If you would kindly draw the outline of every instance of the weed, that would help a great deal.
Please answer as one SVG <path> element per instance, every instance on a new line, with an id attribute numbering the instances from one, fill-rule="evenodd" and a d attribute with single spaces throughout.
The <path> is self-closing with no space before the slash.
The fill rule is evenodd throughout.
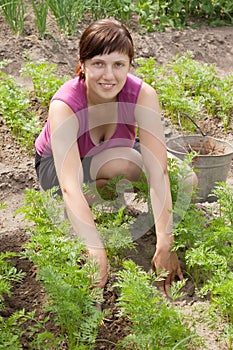
<path id="1" fill-rule="evenodd" d="M 0 210 L 4 209 L 8 206 L 6 205 L 8 204 L 0 202 Z"/>

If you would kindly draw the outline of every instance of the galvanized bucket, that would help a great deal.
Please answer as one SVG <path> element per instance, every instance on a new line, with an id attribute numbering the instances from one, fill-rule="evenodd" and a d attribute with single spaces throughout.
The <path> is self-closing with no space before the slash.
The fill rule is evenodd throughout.
<path id="1" fill-rule="evenodd" d="M 172 138 L 167 141 L 167 150 L 180 159 L 183 160 L 185 156 L 192 151 L 198 152 L 198 154 L 193 160 L 192 166 L 197 169 L 198 185 L 198 190 L 197 194 L 199 203 L 205 201 L 212 202 L 216 200 L 216 199 L 211 193 L 217 182 L 225 182 L 227 178 L 227 175 L 230 169 L 233 157 L 233 145 L 226 141 L 208 136 L 198 135 L 187 136 L 185 135 Z"/>

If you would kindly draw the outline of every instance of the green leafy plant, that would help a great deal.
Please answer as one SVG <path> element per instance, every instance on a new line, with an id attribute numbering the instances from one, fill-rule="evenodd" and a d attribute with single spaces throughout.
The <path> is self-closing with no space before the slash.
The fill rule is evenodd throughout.
<path id="1" fill-rule="evenodd" d="M 54 313 L 57 324 L 61 327 L 64 337 L 67 338 L 69 349 L 81 348 L 86 349 L 92 348 L 95 342 L 100 321 L 103 317 L 103 313 L 97 310 L 95 304 L 101 300 L 101 291 L 97 288 L 92 288 L 97 280 L 98 270 L 96 264 L 90 259 L 88 259 L 85 246 L 80 239 L 73 237 L 69 234 L 70 228 L 68 222 L 64 220 L 63 207 L 61 198 L 55 194 L 56 189 L 40 193 L 33 190 L 26 190 L 25 195 L 25 205 L 17 211 L 24 214 L 25 219 L 34 222 L 31 237 L 31 241 L 25 245 L 25 252 L 21 255 L 30 259 L 38 268 L 38 277 L 44 287 L 47 294 L 48 304 L 46 309 Z"/>
<path id="2" fill-rule="evenodd" d="M 110 263 L 112 267 L 121 267 L 124 259 L 124 254 L 127 249 L 136 249 L 135 244 L 133 241 L 132 236 L 129 230 L 129 225 L 133 222 L 133 218 L 128 215 L 124 206 L 117 211 L 106 215 L 102 213 L 97 214 L 96 210 L 94 210 L 95 215 L 97 224 L 98 231 L 99 231 L 106 250 L 107 255 Z M 105 220 L 102 219 L 105 218 Z"/>
<path id="3" fill-rule="evenodd" d="M 21 0 L 0 0 L 1 11 L 5 17 L 10 26 L 13 30 L 14 32 L 20 34 L 18 35 L 22 35 L 24 27 L 24 19 L 26 8 L 27 5 L 25 1 Z"/>
<path id="4" fill-rule="evenodd" d="M 85 3 L 83 1 L 77 0 L 49 0 L 49 6 L 55 17 L 59 28 L 64 34 L 69 36 L 75 34 L 77 27 L 77 23 L 82 20 L 86 9 Z"/>
<path id="5" fill-rule="evenodd" d="M 215 189 L 212 191 L 214 195 L 216 195 L 218 199 L 218 203 L 220 207 L 220 214 L 224 219 L 226 223 L 232 227 L 233 227 L 233 209 L 232 211 L 233 205 L 233 187 L 226 183 L 222 182 L 217 182 L 216 185 Z"/>
<path id="6" fill-rule="evenodd" d="M 93 19 L 97 20 L 97 19 L 109 17 L 113 17 L 117 18 L 122 21 L 125 22 L 129 21 L 133 11 L 134 11 L 135 7 L 134 3 L 132 1 L 126 0 L 121 1 L 117 0 L 112 1 L 110 0 L 100 0 L 96 1 L 90 0 L 85 3 L 87 11 L 89 10 L 91 14 Z"/>
<path id="7" fill-rule="evenodd" d="M 30 108 L 29 94 L 28 90 L 18 85 L 13 77 L 4 73 L 2 70 L 8 63 L 7 59 L 1 63 L 0 78 L 0 93 L 2 97 L 0 103 L 0 112 L 2 115 L 3 120 L 8 128 L 10 129 L 18 142 L 30 150 L 34 143 L 35 135 L 37 135 L 39 131 L 39 123 L 38 118 L 35 114 Z"/>
<path id="8" fill-rule="evenodd" d="M 8 204 L 0 202 L 0 210 L 4 209 L 8 206 L 6 205 Z"/>
<path id="9" fill-rule="evenodd" d="M 213 0 L 199 0 L 195 1 L 191 0 L 161 0 L 157 2 L 150 0 L 139 0 L 136 2 L 135 11 L 139 17 L 139 24 L 148 31 L 155 31 L 157 30 L 164 31 L 168 26 L 177 29 L 181 29 L 188 26 L 196 26 L 204 21 L 213 25 L 228 24 L 226 23 L 232 24 L 233 12 L 233 7 L 230 0 L 215 1 Z"/>
<path id="10" fill-rule="evenodd" d="M 16 256 L 16 254 L 12 252 L 8 252 L 6 253 L 0 253 L 0 277 L 1 275 L 0 282 L 0 309 L 4 309 L 4 299 L 3 294 L 7 294 L 9 297 L 11 294 L 11 285 L 13 281 L 18 283 L 22 282 L 22 280 L 25 274 L 21 271 L 17 271 L 15 267 L 10 264 L 9 259 L 15 256 Z"/>
<path id="11" fill-rule="evenodd" d="M 0 317 L 0 349 L 19 350 L 23 349 L 23 346 L 21 344 L 20 339 L 21 341 L 21 337 L 25 332 L 25 323 L 33 317 L 33 313 L 28 313 L 30 314 L 26 315 L 24 310 L 16 312 L 9 317 L 8 317 L 5 321 L 3 317 Z"/>
<path id="12" fill-rule="evenodd" d="M 46 31 L 46 24 L 47 16 L 49 5 L 49 0 L 31 0 L 31 2 L 33 9 L 35 17 L 35 20 L 36 26 L 39 32 L 40 37 L 43 39 Z"/>
<path id="13" fill-rule="evenodd" d="M 56 73 L 55 75 L 56 69 L 56 64 L 52 64 L 41 60 L 36 63 L 29 61 L 25 63 L 21 70 L 22 77 L 30 77 L 32 81 L 35 95 L 43 106 L 48 107 L 52 97 L 62 84 L 70 78 L 67 76 L 59 77 Z"/>
<path id="14" fill-rule="evenodd" d="M 116 189 L 118 182 L 124 179 L 124 176 L 116 176 L 108 182 L 106 186 L 100 190 L 101 197 L 97 196 L 97 190 L 90 185 L 85 184 L 84 189 L 84 193 L 90 197 L 96 198 L 96 203 L 95 201 L 91 208 L 92 212 L 95 219 L 95 223 L 105 247 L 109 262 L 112 267 L 121 267 L 124 258 L 124 254 L 127 249 L 135 249 L 135 244 L 129 229 L 131 224 L 134 222 L 135 218 L 129 214 L 125 205 L 124 206 L 123 198 L 124 188 Z M 103 201 L 103 197 L 114 198 L 112 201 L 108 200 Z M 119 201 L 115 199 L 117 196 L 121 197 Z"/>
<path id="15" fill-rule="evenodd" d="M 164 66 L 159 66 L 153 58 L 146 59 L 138 59 L 139 66 L 136 70 L 138 75 L 144 78 L 146 82 L 155 88 L 158 92 L 161 105 L 164 111 L 165 115 L 169 116 L 174 123 L 178 124 L 178 117 L 181 118 L 184 129 L 194 130 L 194 125 L 185 117 L 188 116 L 195 121 L 198 115 L 201 118 L 206 115 L 218 116 L 224 123 L 225 129 L 229 125 L 233 108 L 232 98 L 230 97 L 233 84 L 233 75 L 229 73 L 229 76 L 222 78 L 218 77 L 217 72 L 214 65 L 210 65 L 195 61 L 192 57 L 192 53 L 188 52 L 182 56 L 175 56 L 173 60 Z"/>
<path id="16" fill-rule="evenodd" d="M 130 334 L 123 340 L 122 345 L 134 349 L 169 349 L 169 350 L 177 348 L 182 349 L 187 349 L 187 343 L 192 342 L 192 337 L 197 336 L 189 330 L 188 325 L 185 325 L 180 315 L 160 294 L 153 284 L 158 280 L 154 275 L 147 273 L 141 268 L 129 260 L 124 262 L 124 270 L 117 272 L 117 279 L 116 287 L 120 288 L 120 296 L 117 302 L 121 309 L 121 313 L 129 318 L 132 324 L 129 326 Z"/>
<path id="17" fill-rule="evenodd" d="M 23 349 L 21 342 L 21 337 L 29 331 L 27 324 L 28 321 L 32 321 L 34 317 L 34 311 L 26 314 L 24 309 L 13 313 L 8 318 L 0 316 L 0 349 L 7 349 L 14 350 Z M 4 312 L 5 307 L 4 303 L 6 295 L 9 297 L 12 297 L 12 283 L 22 283 L 25 276 L 25 274 L 22 270 L 18 271 L 14 265 L 13 267 L 12 259 L 16 258 L 16 253 L 12 252 L 7 252 L 5 253 L 0 253 L 0 310 Z"/>

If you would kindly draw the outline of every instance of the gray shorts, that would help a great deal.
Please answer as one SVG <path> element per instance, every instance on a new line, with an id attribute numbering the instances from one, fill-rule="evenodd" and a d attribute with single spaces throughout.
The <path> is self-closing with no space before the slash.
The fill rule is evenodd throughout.
<path id="1" fill-rule="evenodd" d="M 35 159 L 35 167 L 38 179 L 41 186 L 43 190 L 46 190 L 51 189 L 54 187 L 59 187 L 58 194 L 61 195 L 61 192 L 59 183 L 56 171 L 54 162 L 54 158 L 52 157 L 53 156 L 44 158 L 42 157 L 36 152 Z M 93 182 L 93 179 L 91 178 L 90 171 L 91 162 L 93 157 L 87 157 L 82 159 L 81 158 L 84 176 L 84 183 L 89 183 Z M 138 140 L 136 138 L 133 148 L 139 152 L 140 152 L 140 145 Z"/>

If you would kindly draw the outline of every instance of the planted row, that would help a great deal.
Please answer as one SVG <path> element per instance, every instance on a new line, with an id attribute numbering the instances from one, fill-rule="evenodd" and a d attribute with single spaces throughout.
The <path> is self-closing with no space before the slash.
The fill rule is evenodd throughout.
<path id="1" fill-rule="evenodd" d="M 199 62 L 193 59 L 192 52 L 188 52 L 182 56 L 178 55 L 165 65 L 158 65 L 153 57 L 146 59 L 138 59 L 137 74 L 142 77 L 148 83 L 155 88 L 158 93 L 160 103 L 166 115 L 174 122 L 178 124 L 179 117 L 181 118 L 183 126 L 192 131 L 195 125 L 186 117 L 190 117 L 195 121 L 199 119 L 203 119 L 208 115 L 212 117 L 217 117 L 222 120 L 226 130 L 231 121 L 233 110 L 232 87 L 233 89 L 233 74 L 231 73 L 223 78 L 219 77 L 214 65 Z"/>
<path id="2" fill-rule="evenodd" d="M 46 34 L 46 24 L 48 11 L 51 11 L 55 17 L 58 27 L 63 34 L 68 35 L 74 35 L 77 30 L 77 24 L 85 18 L 97 19 L 107 17 L 114 17 L 124 22 L 129 23 L 132 18 L 136 15 L 138 19 L 138 24 L 147 31 L 164 30 L 167 26 L 179 29 L 190 24 L 191 19 L 195 18 L 196 22 L 207 21 L 212 24 L 218 25 L 223 24 L 233 24 L 233 9 L 231 0 L 223 0 L 219 1 L 209 0 L 201 0 L 197 1 L 187 0 L 180 0 L 176 1 L 170 0 L 157 1 L 149 0 L 137 0 L 133 2 L 128 0 L 113 0 L 115 1 L 105 0 L 98 1 L 90 0 L 84 2 L 79 0 L 30 0 L 26 1 L 22 0 L 15 0 L 11 1 L 5 0 L 0 0 L 1 11 L 14 31 L 23 35 L 25 16 L 29 8 L 32 8 L 34 13 L 36 26 L 41 37 Z"/>
<path id="3" fill-rule="evenodd" d="M 233 86 L 233 73 L 223 78 L 218 77 L 215 66 L 199 62 L 193 59 L 191 53 L 188 52 L 182 56 L 176 56 L 172 61 L 165 65 L 158 65 L 153 58 L 143 59 L 137 59 L 138 66 L 136 69 L 137 74 L 158 91 L 159 98 L 164 114 L 168 116 L 174 124 L 178 124 L 180 119 L 183 129 L 194 130 L 194 124 L 188 119 L 191 118 L 194 122 L 209 116 L 219 118 L 227 129 L 231 122 L 233 110 L 232 90 Z M 35 99 L 43 106 L 48 109 L 51 98 L 57 90 L 69 77 L 67 76 L 59 77 L 56 71 L 56 65 L 43 61 L 36 63 L 29 61 L 25 63 L 21 70 L 21 76 L 31 78 L 33 86 L 33 91 L 23 88 L 17 83 L 13 77 L 8 75 L 3 72 L 4 68 L 8 63 L 8 61 L 2 61 L 0 68 L 0 90 L 2 98 L 0 102 L 0 112 L 6 125 L 11 129 L 14 135 L 20 143 L 30 149 L 33 147 L 34 140 L 40 129 L 39 120 L 35 113 L 31 107 L 31 98 Z"/>

